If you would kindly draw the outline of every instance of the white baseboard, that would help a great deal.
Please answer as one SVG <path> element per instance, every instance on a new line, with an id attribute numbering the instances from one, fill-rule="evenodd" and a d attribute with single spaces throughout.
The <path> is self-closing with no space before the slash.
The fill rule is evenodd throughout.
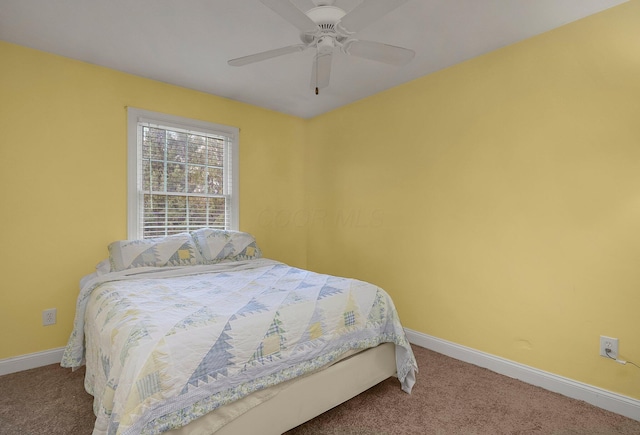
<path id="1" fill-rule="evenodd" d="M 405 328 L 408 340 L 413 344 L 426 348 L 459 360 L 485 368 L 497 373 L 576 399 L 581 400 L 606 410 L 640 421 L 640 400 L 635 399 L 557 375 L 457 344 Z"/>
<path id="2" fill-rule="evenodd" d="M 43 366 L 53 364 L 60 363 L 62 358 L 64 348 L 57 348 L 35 353 L 23 355 L 15 357 L 0 360 L 0 376 Z"/>

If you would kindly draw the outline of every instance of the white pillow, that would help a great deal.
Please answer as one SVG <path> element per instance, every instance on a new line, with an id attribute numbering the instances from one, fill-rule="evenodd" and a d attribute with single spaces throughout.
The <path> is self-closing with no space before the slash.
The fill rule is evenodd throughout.
<path id="1" fill-rule="evenodd" d="M 96 272 L 95 272 L 97 276 L 100 276 L 110 272 L 111 270 L 111 263 L 109 258 L 107 258 L 96 265 Z"/>

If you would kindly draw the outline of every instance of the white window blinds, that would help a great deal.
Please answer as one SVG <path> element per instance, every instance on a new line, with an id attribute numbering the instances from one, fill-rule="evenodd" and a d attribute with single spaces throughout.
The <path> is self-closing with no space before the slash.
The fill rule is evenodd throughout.
<path id="1" fill-rule="evenodd" d="M 146 238 L 164 236 L 205 227 L 225 229 L 238 229 L 237 202 L 237 129 L 223 126 L 148 112 L 129 108 L 129 123 L 130 135 L 135 121 L 135 163 L 131 161 L 133 151 L 130 144 L 130 184 L 133 170 L 131 165 L 135 165 L 135 194 L 133 199 L 130 185 L 130 208 L 129 215 L 129 238 Z"/>

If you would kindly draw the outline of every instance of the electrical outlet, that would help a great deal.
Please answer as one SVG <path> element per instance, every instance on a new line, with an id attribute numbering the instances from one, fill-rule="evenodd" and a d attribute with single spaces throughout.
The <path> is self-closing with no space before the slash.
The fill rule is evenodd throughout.
<path id="1" fill-rule="evenodd" d="M 56 323 L 57 310 L 58 309 L 54 308 L 52 309 L 48 309 L 43 311 L 42 314 L 42 322 L 43 326 L 45 326 L 52 325 Z"/>
<path id="2" fill-rule="evenodd" d="M 609 357 L 617 360 L 618 354 L 618 339 L 605 336 L 600 336 L 600 355 L 604 357 Z M 607 355 L 607 349 L 610 350 Z"/>

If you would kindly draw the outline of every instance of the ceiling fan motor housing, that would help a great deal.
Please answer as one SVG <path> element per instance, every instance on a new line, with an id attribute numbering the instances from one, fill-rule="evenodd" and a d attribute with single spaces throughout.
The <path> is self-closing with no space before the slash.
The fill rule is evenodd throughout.
<path id="1" fill-rule="evenodd" d="M 343 10 L 334 6 L 320 6 L 311 9 L 305 14 L 322 29 L 331 30 L 335 28 L 335 24 L 343 18 L 347 13 Z"/>
<path id="2" fill-rule="evenodd" d="M 336 24 L 346 15 L 345 11 L 337 7 L 328 4 L 324 5 L 323 3 L 334 3 L 332 2 L 318 2 L 320 5 L 307 11 L 306 15 L 317 25 L 319 30 L 313 33 L 301 34 L 301 40 L 306 44 L 310 44 L 317 43 L 318 48 L 328 50 L 335 46 L 335 42 L 342 43 L 347 37 L 337 32 Z"/>

